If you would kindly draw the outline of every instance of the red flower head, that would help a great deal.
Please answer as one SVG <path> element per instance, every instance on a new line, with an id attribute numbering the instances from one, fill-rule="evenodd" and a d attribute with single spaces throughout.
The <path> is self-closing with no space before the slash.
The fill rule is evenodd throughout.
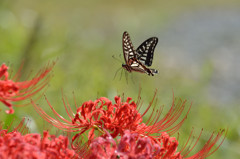
<path id="1" fill-rule="evenodd" d="M 98 137 L 91 142 L 90 147 L 90 152 L 89 159 L 103 159 L 107 158 L 116 159 L 170 159 L 180 159 L 185 158 L 186 155 L 193 149 L 196 144 L 184 153 L 182 151 L 186 148 L 184 147 L 179 152 L 178 147 L 179 144 L 176 138 L 170 136 L 166 133 L 162 133 L 159 137 L 158 142 L 152 142 L 151 138 L 147 136 L 143 136 L 137 133 L 132 133 L 128 130 L 126 130 L 121 138 L 119 142 L 116 142 L 109 133 L 103 137 Z M 213 134 L 208 141 L 202 149 L 194 155 L 185 159 L 202 159 L 207 157 L 217 150 L 218 147 L 211 152 L 212 147 L 220 138 L 223 132 L 224 131 L 220 131 L 214 138 Z"/>
<path id="2" fill-rule="evenodd" d="M 12 107 L 13 106 L 18 106 L 13 104 L 13 102 L 20 101 L 30 98 L 46 86 L 49 80 L 49 76 L 47 76 L 52 69 L 55 63 L 52 64 L 47 66 L 38 72 L 32 80 L 22 81 L 18 81 L 19 77 L 20 69 L 18 72 L 12 79 L 9 79 L 8 67 L 4 64 L 0 67 L 0 101 L 8 107 L 9 107 L 9 110 L 5 111 L 9 114 L 15 113 Z"/>
<path id="3" fill-rule="evenodd" d="M 81 107 L 77 108 L 77 112 L 73 113 L 68 103 L 66 105 L 64 100 L 64 105 L 67 111 L 70 121 L 65 119 L 55 111 L 49 102 L 48 103 L 51 108 L 56 115 L 60 119 L 54 119 L 49 116 L 39 107 L 33 102 L 36 109 L 42 116 L 44 118 L 50 123 L 62 130 L 65 130 L 71 132 L 80 132 L 72 139 L 74 140 L 80 135 L 84 133 L 85 131 L 90 130 L 88 135 L 90 140 L 94 138 L 94 133 L 97 128 L 101 133 L 105 129 L 110 131 L 112 136 L 115 137 L 118 135 L 122 135 L 125 130 L 129 129 L 134 131 L 142 128 L 145 124 L 141 125 L 142 119 L 141 114 L 136 110 L 137 106 L 135 102 L 130 102 L 131 98 L 127 98 L 127 102 L 121 102 L 121 97 L 116 96 L 114 105 L 108 98 L 102 97 L 93 102 L 94 101 L 90 101 L 83 103 Z"/>
<path id="4" fill-rule="evenodd" d="M 89 101 L 84 103 L 78 108 L 76 113 L 73 112 L 68 102 L 67 104 L 63 98 L 65 108 L 70 119 L 70 121 L 64 119 L 61 115 L 56 112 L 46 98 L 48 104 L 56 115 L 57 119 L 55 119 L 49 116 L 39 107 L 33 102 L 33 104 L 38 112 L 50 123 L 62 130 L 65 130 L 71 132 L 79 132 L 73 140 L 86 131 L 90 130 L 88 135 L 90 140 L 94 138 L 94 131 L 98 129 L 101 133 L 105 129 L 109 131 L 114 139 L 117 135 L 123 135 L 124 130 L 129 130 L 145 135 L 149 135 L 159 133 L 166 131 L 172 134 L 177 131 L 182 124 L 185 119 L 187 115 L 179 122 L 176 121 L 181 117 L 181 113 L 184 109 L 186 101 L 182 102 L 181 99 L 176 105 L 173 100 L 172 106 L 167 114 L 161 120 L 159 119 L 161 115 L 162 111 L 153 109 L 151 116 L 146 123 L 142 123 L 142 117 L 145 115 L 152 105 L 155 98 L 156 92 L 152 101 L 149 105 L 145 112 L 141 115 L 138 111 L 138 106 L 141 101 L 134 102 L 133 100 L 131 103 L 131 98 L 127 98 L 126 102 L 122 102 L 120 97 L 116 96 L 114 105 L 108 98 L 102 97 L 93 102 L 94 101 Z M 188 111 L 189 113 L 190 107 Z"/>
<path id="5" fill-rule="evenodd" d="M 152 144 L 151 139 L 147 137 L 142 137 L 138 134 L 136 133 L 132 133 L 128 130 L 126 130 L 118 143 L 113 139 L 111 135 L 107 133 L 107 136 L 103 137 L 99 137 L 93 140 L 90 145 L 90 154 L 91 154 L 89 158 L 96 159 L 114 158 L 129 159 L 127 158 L 138 159 L 151 159 L 153 158 L 159 153 L 160 149 L 159 145 L 155 144 Z"/>
<path id="6" fill-rule="evenodd" d="M 71 159 L 75 157 L 75 159 L 77 155 L 74 150 L 72 150 L 68 148 L 69 144 L 68 138 L 64 136 L 61 136 L 57 137 L 54 135 L 50 135 L 46 130 L 43 134 L 42 138 L 40 134 L 35 133 L 23 135 L 19 132 L 18 131 L 8 132 L 4 130 L 0 130 L 0 158 L 2 159 L 17 158 L 34 158 L 39 159 L 43 158 L 56 159 L 54 158 L 63 159 Z"/>
<path id="7" fill-rule="evenodd" d="M 185 150 L 188 144 L 189 139 L 181 151 L 178 150 L 178 141 L 175 137 L 171 137 L 181 126 L 186 118 L 190 110 L 190 106 L 185 116 L 181 116 L 186 104 L 186 100 L 184 101 L 180 100 L 176 103 L 173 99 L 172 105 L 168 112 L 165 116 L 161 117 L 163 108 L 156 109 L 156 101 L 154 106 L 156 92 L 153 99 L 143 114 L 139 114 L 140 96 L 138 102 L 131 101 L 131 98 L 127 98 L 126 102 L 122 102 L 120 97 L 116 96 L 113 104 L 109 99 L 102 97 L 94 101 L 89 101 L 84 103 L 79 107 L 75 106 L 77 110 L 74 114 L 69 103 L 63 97 L 63 102 L 70 121 L 64 118 L 56 112 L 47 99 L 46 99 L 50 107 L 55 114 L 55 119 L 46 114 L 39 106 L 32 102 L 35 108 L 44 119 L 59 129 L 70 132 L 78 132 L 72 139 L 72 143 L 74 141 L 88 130 L 88 143 L 90 146 L 93 158 L 111 158 L 112 156 L 126 158 L 128 157 L 133 158 L 142 158 L 179 159 L 186 156 L 195 146 L 199 139 L 201 134 L 195 144 L 189 149 Z M 190 158 L 199 158 L 206 157 L 212 154 L 211 150 L 223 134 L 222 130 L 216 137 L 212 136 L 202 150 Z M 146 123 L 144 123 L 142 118 L 150 109 L 152 105 L 153 107 L 151 114 Z M 121 136 L 121 140 L 118 145 L 113 139 L 117 140 Z"/>

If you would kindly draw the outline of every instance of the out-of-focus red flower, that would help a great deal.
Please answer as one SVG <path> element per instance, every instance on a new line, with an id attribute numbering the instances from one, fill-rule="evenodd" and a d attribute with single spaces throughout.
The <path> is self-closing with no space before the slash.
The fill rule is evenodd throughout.
<path id="1" fill-rule="evenodd" d="M 17 131 L 13 131 L 8 133 L 7 130 L 0 130 L 0 158 L 3 159 L 10 159 L 8 158 L 15 159 L 21 158 L 24 159 L 46 159 L 44 158 L 53 159 L 68 159 L 77 158 L 77 155 L 74 150 L 72 150 L 68 148 L 69 144 L 69 141 L 67 137 L 61 135 L 58 137 L 54 136 L 56 135 L 50 135 L 46 130 L 43 134 L 42 138 L 40 134 L 35 133 L 23 135 L 19 132 Z"/>
<path id="2" fill-rule="evenodd" d="M 196 144 L 198 140 L 196 142 L 193 146 L 185 150 L 186 146 L 180 150 L 178 150 L 178 142 L 175 137 L 171 137 L 166 133 L 162 133 L 158 138 L 158 142 L 153 142 L 151 138 L 147 136 L 143 136 L 137 133 L 132 133 L 128 130 L 126 130 L 118 143 L 115 141 L 109 133 L 102 137 L 98 137 L 91 142 L 90 146 L 90 154 L 89 159 L 103 159 L 107 158 L 116 159 L 130 159 L 128 158 L 135 159 L 180 159 L 184 158 L 189 159 L 201 159 L 205 158 L 209 156 L 216 151 L 221 144 L 216 148 L 212 150 L 213 146 L 218 142 L 224 131 L 220 131 L 217 135 L 212 134 L 212 135 L 202 149 L 195 154 L 189 157 L 184 157 L 192 151 Z M 185 151 L 185 153 L 182 152 Z M 224 138 L 222 141 L 223 142 Z"/>
<path id="3" fill-rule="evenodd" d="M 72 139 L 72 142 L 82 135 L 88 130 L 88 144 L 91 145 L 92 155 L 93 156 L 101 158 L 113 158 L 123 155 L 128 156 L 131 158 L 148 158 L 171 159 L 179 159 L 188 155 L 196 145 L 201 135 L 201 133 L 194 145 L 189 144 L 189 138 L 184 146 L 181 150 L 178 150 L 178 140 L 174 137 L 170 137 L 175 133 L 176 133 L 183 123 L 189 113 L 191 106 L 187 110 L 185 115 L 181 116 L 186 106 L 186 101 L 179 100 L 176 102 L 173 97 L 172 105 L 166 115 L 162 115 L 163 108 L 161 107 L 157 110 L 155 100 L 156 92 L 154 98 L 146 109 L 144 113 L 140 114 L 139 111 L 141 105 L 140 99 L 137 102 L 131 101 L 131 98 L 127 98 L 126 102 L 122 102 L 120 97 L 116 96 L 113 104 L 109 99 L 102 97 L 94 101 L 85 102 L 79 107 L 75 104 L 77 112 L 73 112 L 66 98 L 63 97 L 63 101 L 66 112 L 70 120 L 64 118 L 54 110 L 47 98 L 46 99 L 56 118 L 53 118 L 47 114 L 37 105 L 33 101 L 32 103 L 40 115 L 47 121 L 59 129 L 70 132 L 78 132 Z M 216 136 L 212 135 L 204 147 L 197 153 L 188 159 L 204 158 L 210 155 L 220 147 L 212 150 L 213 146 L 218 142 L 225 131 L 221 131 Z M 144 123 L 142 119 L 150 109 L 153 106 L 149 119 Z M 121 137 L 119 145 L 113 140 L 118 138 Z M 192 132 L 190 136 L 191 139 Z"/>
<path id="4" fill-rule="evenodd" d="M 196 153 L 196 154 L 186 158 L 185 156 L 193 149 L 196 143 L 190 149 L 184 150 L 186 147 L 182 148 L 182 150 L 178 150 L 179 143 L 175 137 L 171 137 L 165 132 L 161 134 L 158 138 L 158 142 L 153 142 L 150 137 L 141 135 L 137 133 L 132 133 L 128 130 L 126 130 L 121 138 L 119 142 L 116 142 L 109 133 L 105 132 L 108 134 L 102 137 L 98 137 L 91 142 L 90 147 L 90 154 L 89 159 L 104 159 L 108 158 L 115 159 L 180 159 L 184 158 L 189 159 L 202 159 L 207 157 L 217 150 L 217 148 L 211 151 L 212 147 L 220 138 L 223 134 L 223 131 L 220 131 L 216 136 L 212 135 L 208 141 L 201 150 Z M 187 151 L 183 154 L 182 151 Z"/>
<path id="5" fill-rule="evenodd" d="M 55 63 L 54 62 L 51 64 L 49 64 L 38 72 L 31 80 L 21 81 L 17 81 L 20 77 L 20 69 L 12 79 L 9 79 L 8 67 L 4 64 L 1 65 L 0 70 L 0 101 L 8 107 L 10 108 L 5 112 L 9 114 L 15 113 L 12 107 L 13 106 L 18 106 L 12 103 L 18 101 L 21 101 L 27 99 L 28 99 L 44 88 L 47 84 L 49 80 L 50 76 L 48 76 L 49 73 L 52 69 Z"/>
<path id="6" fill-rule="evenodd" d="M 90 147 L 90 159 L 96 159 L 115 158 L 126 159 L 130 158 L 135 159 L 149 159 L 153 158 L 159 153 L 160 149 L 160 147 L 156 144 L 152 144 L 150 138 L 146 137 L 142 137 L 138 134 L 136 133 L 132 133 L 128 130 L 126 130 L 118 143 L 114 140 L 110 134 L 105 135 L 107 136 L 102 137 L 98 137 L 91 142 Z"/>

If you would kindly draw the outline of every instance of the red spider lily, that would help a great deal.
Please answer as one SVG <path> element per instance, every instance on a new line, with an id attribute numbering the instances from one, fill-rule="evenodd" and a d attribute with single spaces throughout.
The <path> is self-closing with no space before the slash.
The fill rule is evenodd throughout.
<path id="1" fill-rule="evenodd" d="M 141 115 L 138 111 L 138 106 L 141 101 L 134 102 L 130 102 L 132 98 L 127 98 L 126 102 L 121 102 L 121 98 L 117 96 L 115 98 L 115 105 L 108 99 L 104 97 L 99 98 L 95 101 L 90 101 L 83 103 L 78 109 L 76 105 L 77 112 L 74 114 L 68 102 L 65 101 L 63 97 L 63 102 L 67 113 L 70 119 L 70 122 L 57 113 L 46 98 L 47 101 L 50 107 L 55 114 L 56 120 L 48 115 L 38 106 L 33 102 L 32 102 L 35 108 L 44 119 L 56 127 L 62 130 L 70 132 L 78 132 L 78 134 L 73 137 L 73 141 L 80 135 L 84 133 L 85 131 L 90 130 L 88 136 L 89 140 L 93 139 L 95 135 L 95 130 L 99 130 L 101 132 L 105 129 L 110 131 L 113 138 L 119 135 L 123 135 L 124 130 L 131 130 L 131 132 L 136 132 L 140 134 L 147 135 L 164 132 L 168 132 L 172 134 L 177 131 L 182 124 L 186 118 L 186 114 L 180 122 L 176 122 L 180 117 L 185 105 L 186 101 L 182 101 L 180 100 L 177 104 L 173 103 L 168 113 L 164 117 L 160 118 L 162 111 L 157 110 L 153 109 L 151 116 L 146 123 L 142 123 L 142 117 L 145 115 L 152 105 L 156 95 L 156 92 L 152 101 L 149 105 L 145 112 Z"/>
<path id="2" fill-rule="evenodd" d="M 4 63 L 0 68 L 0 101 L 8 107 L 10 108 L 5 112 L 12 115 L 14 112 L 12 106 L 19 106 L 12 103 L 18 101 L 21 101 L 30 98 L 45 87 L 47 84 L 51 76 L 47 76 L 52 69 L 55 64 L 54 61 L 53 63 L 48 65 L 44 68 L 39 71 L 31 80 L 23 81 L 17 81 L 20 77 L 20 69 L 12 79 L 9 79 L 8 67 Z"/>
<path id="3" fill-rule="evenodd" d="M 68 149 L 69 143 L 68 138 L 64 136 L 60 135 L 61 136 L 57 137 L 54 135 L 50 135 L 46 130 L 43 134 L 42 138 L 40 134 L 35 133 L 23 135 L 20 132 L 16 131 L 9 132 L 9 133 L 5 130 L 0 130 L 0 157 L 1 159 L 18 158 L 30 158 L 41 159 L 45 158 L 54 159 L 56 158 L 61 159 L 68 159 L 77 158 L 77 155 L 74 150 Z"/>
<path id="4" fill-rule="evenodd" d="M 90 154 L 89 159 L 103 159 L 107 158 L 116 159 L 114 158 L 123 159 L 130 159 L 128 158 L 135 159 L 180 159 L 185 158 L 186 154 L 187 154 L 193 149 L 196 144 L 189 150 L 187 150 L 185 154 L 181 154 L 185 146 L 181 151 L 177 152 L 178 146 L 178 142 L 175 137 L 170 137 L 166 132 L 162 133 L 159 137 L 158 142 L 152 142 L 151 138 L 147 136 L 143 136 L 137 133 L 131 133 L 130 131 L 126 130 L 118 143 L 114 140 L 110 134 L 106 132 L 107 135 L 103 137 L 98 137 L 91 142 L 90 147 Z M 223 131 L 220 131 L 216 136 L 212 135 L 208 141 L 202 149 L 194 155 L 185 159 L 202 159 L 207 157 L 217 150 L 217 148 L 211 152 L 212 146 L 216 144 L 216 143 L 220 138 L 223 134 Z M 223 142 L 224 138 L 222 141 Z"/>
<path id="5" fill-rule="evenodd" d="M 57 137 L 54 135 L 49 135 L 48 131 L 44 131 L 42 138 L 40 134 L 36 133 L 29 133 L 28 131 L 27 122 L 25 125 L 25 119 L 24 117 L 18 126 L 11 131 L 9 131 L 12 124 L 11 122 L 10 126 L 6 129 L 2 129 L 2 122 L 0 125 L 0 158 L 2 159 L 6 159 L 13 158 L 11 159 L 20 158 L 28 158 L 41 159 L 45 158 L 54 159 L 56 158 L 61 159 L 75 159 L 79 158 L 75 151 L 68 148 L 70 146 L 69 143 L 68 137 L 60 135 L 61 136 Z"/>
<path id="6" fill-rule="evenodd" d="M 145 159 L 160 158 L 162 157 L 157 155 L 160 153 L 161 149 L 160 145 L 156 144 L 157 143 L 152 143 L 150 138 L 146 136 L 142 136 L 137 133 L 132 133 L 128 130 L 125 130 L 123 135 L 118 143 L 114 140 L 110 134 L 106 132 L 107 136 L 102 137 L 98 137 L 91 142 L 90 146 L 90 150 L 91 154 L 89 158 L 96 159 L 112 158 L 129 159 L 127 158 L 138 159 Z M 177 156 L 181 157 L 180 155 Z"/>
<path id="7" fill-rule="evenodd" d="M 184 147 L 177 153 L 178 143 L 177 138 L 169 137 L 178 130 L 187 116 L 191 107 L 189 107 L 185 116 L 181 117 L 181 115 L 184 110 L 186 103 L 186 101 L 179 100 L 177 103 L 174 99 L 172 105 L 167 114 L 161 117 L 163 109 L 156 109 L 156 101 L 153 105 L 156 94 L 156 92 L 153 99 L 150 103 L 146 110 L 142 115 L 139 113 L 140 97 L 139 97 L 137 102 L 131 101 L 131 98 L 127 98 L 126 102 L 122 102 L 120 97 L 116 96 L 114 105 L 109 99 L 102 97 L 94 101 L 85 102 L 79 107 L 75 104 L 77 110 L 75 114 L 69 104 L 66 98 L 63 97 L 63 103 L 70 121 L 66 119 L 56 112 L 46 97 L 46 99 L 56 118 L 53 118 L 47 114 L 37 105 L 32 101 L 33 106 L 43 118 L 54 126 L 62 130 L 70 132 L 78 132 L 72 139 L 72 143 L 88 130 L 88 143 L 92 151 L 92 156 L 97 155 L 102 157 L 106 155 L 110 158 L 114 155 L 118 157 L 127 151 L 127 156 L 134 154 L 135 158 L 143 158 L 153 156 L 157 156 L 154 158 L 169 159 L 167 158 L 179 159 L 188 155 L 196 145 L 201 135 L 201 133 L 194 145 L 189 144 L 189 139 Z M 191 159 L 207 157 L 217 150 L 218 146 L 215 150 L 211 151 L 213 146 L 218 142 L 224 131 L 221 131 L 215 138 L 213 134 L 206 145 L 196 154 L 189 158 Z M 152 105 L 153 107 L 150 117 L 145 124 L 141 121 L 143 117 L 150 109 Z M 118 146 L 112 138 L 116 139 L 118 136 L 122 137 L 121 141 Z M 133 143 L 131 142 L 123 144 L 124 138 L 130 138 L 126 140 L 133 140 Z M 145 149 L 139 149 L 139 145 L 145 146 Z M 115 154 L 117 149 L 121 154 Z M 98 136 L 102 136 L 95 140 L 93 139 Z M 139 150 L 139 153 L 135 154 L 132 152 L 135 152 Z M 120 147 L 125 150 L 119 150 Z M 189 138 L 191 138 L 192 132 L 191 134 Z"/>
<path id="8" fill-rule="evenodd" d="M 140 137 L 140 135 L 136 133 L 130 133 L 130 131 L 126 130 L 123 135 L 119 143 L 117 144 L 110 134 L 106 132 L 108 136 L 102 137 L 98 137 L 91 142 L 90 146 L 91 154 L 89 158 L 95 159 L 114 158 L 129 158 L 148 159 L 153 158 L 160 151 L 160 147 L 157 144 L 153 145 L 148 137 Z"/>

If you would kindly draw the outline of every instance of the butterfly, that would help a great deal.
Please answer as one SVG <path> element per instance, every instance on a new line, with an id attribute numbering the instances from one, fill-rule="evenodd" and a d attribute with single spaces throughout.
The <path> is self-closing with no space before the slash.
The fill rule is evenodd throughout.
<path id="1" fill-rule="evenodd" d="M 131 41 L 129 34 L 125 31 L 123 34 L 122 41 L 123 52 L 125 63 L 126 64 L 122 64 L 122 67 L 129 72 L 135 71 L 136 72 L 145 73 L 153 76 L 158 73 L 158 70 L 149 68 L 146 66 L 151 66 L 152 64 L 153 57 L 154 53 L 154 50 L 158 42 L 158 38 L 156 37 L 152 37 L 143 42 L 139 47 L 135 50 Z"/>

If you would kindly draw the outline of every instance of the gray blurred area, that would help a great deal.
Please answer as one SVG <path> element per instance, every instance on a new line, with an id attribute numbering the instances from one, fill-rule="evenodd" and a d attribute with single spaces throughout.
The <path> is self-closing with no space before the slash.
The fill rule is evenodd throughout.
<path id="1" fill-rule="evenodd" d="M 163 33 L 159 35 L 159 41 L 164 58 L 164 63 L 169 67 L 171 67 L 183 73 L 183 75 L 199 78 L 200 73 L 203 65 L 207 62 L 211 63 L 212 67 L 212 74 L 209 83 L 206 87 L 206 92 L 211 100 L 217 101 L 222 104 L 222 106 L 234 100 L 238 100 L 240 97 L 240 24 L 240 11 L 236 9 L 234 10 L 223 10 L 217 9 L 213 10 L 209 9 L 205 9 L 197 11 L 184 13 L 183 15 L 179 15 L 176 19 L 169 23 L 168 26 Z"/>

